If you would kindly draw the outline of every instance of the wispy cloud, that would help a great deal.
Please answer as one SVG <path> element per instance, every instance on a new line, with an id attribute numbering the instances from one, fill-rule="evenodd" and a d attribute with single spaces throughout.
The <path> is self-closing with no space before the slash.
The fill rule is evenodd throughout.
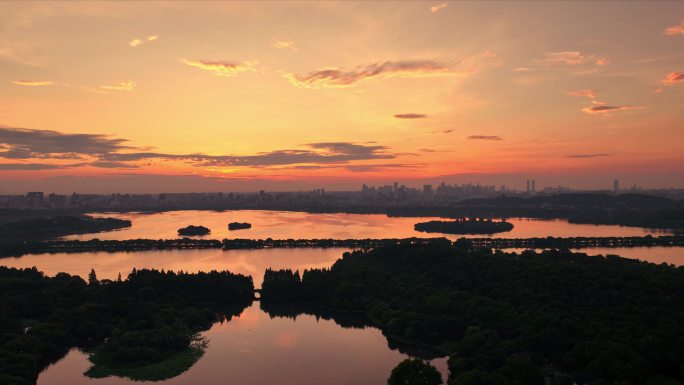
<path id="1" fill-rule="evenodd" d="M 433 13 L 437 13 L 444 9 L 448 7 L 448 4 L 446 3 L 443 3 L 430 7 L 430 11 Z"/>
<path id="2" fill-rule="evenodd" d="M 182 59 L 181 62 L 192 67 L 211 72 L 216 76 L 227 77 L 231 77 L 240 73 L 256 71 L 255 66 L 258 62 L 250 61 L 246 61 L 241 63 L 224 61 L 194 60 L 188 59 Z"/>
<path id="3" fill-rule="evenodd" d="M 129 46 L 134 48 L 139 46 L 145 43 L 146 42 L 152 42 L 157 40 L 159 36 L 155 35 L 151 35 L 145 38 L 135 38 L 129 41 L 128 44 Z"/>
<path id="4" fill-rule="evenodd" d="M 135 39 L 130 40 L 128 44 L 129 44 L 129 46 L 134 48 L 139 46 L 143 44 L 143 41 L 139 39 L 135 38 Z"/>
<path id="5" fill-rule="evenodd" d="M 453 63 L 449 63 L 430 60 L 406 60 L 404 61 L 388 61 L 381 63 L 374 63 L 369 65 L 356 67 L 355 69 L 347 70 L 337 68 L 320 70 L 305 74 L 283 74 L 295 86 L 306 88 L 347 87 L 366 79 L 384 77 L 406 77 L 451 76 L 464 73 L 456 70 Z"/>
<path id="6" fill-rule="evenodd" d="M 591 89 L 586 89 L 584 90 L 570 91 L 566 93 L 568 95 L 578 97 L 585 97 L 595 101 L 596 97 L 596 91 Z"/>
<path id="7" fill-rule="evenodd" d="M 546 54 L 542 61 L 544 64 L 551 65 L 576 65 L 584 63 L 587 58 L 587 56 L 578 51 L 562 51 L 560 52 L 551 52 Z"/>
<path id="8" fill-rule="evenodd" d="M 604 66 L 610 64 L 610 60 L 607 58 L 600 58 L 596 60 L 595 63 L 598 66 Z"/>
<path id="9" fill-rule="evenodd" d="M 684 21 L 678 25 L 672 26 L 671 26 L 667 28 L 663 31 L 663 34 L 669 36 L 684 35 Z"/>
<path id="10" fill-rule="evenodd" d="M 281 40 L 274 38 L 271 43 L 271 48 L 291 50 L 289 51 L 293 52 L 297 52 L 298 51 L 298 47 L 296 46 L 295 42 L 287 40 Z"/>
<path id="11" fill-rule="evenodd" d="M 604 105 L 600 104 L 598 105 L 594 105 L 584 108 L 580 111 L 590 114 L 607 114 L 612 112 L 634 110 L 641 109 L 644 107 L 636 106 L 618 106 Z"/>
<path id="12" fill-rule="evenodd" d="M 59 165 L 55 164 L 37 163 L 0 163 L 0 170 L 5 171 L 23 171 L 46 170 L 51 170 L 67 168 L 67 166 Z"/>
<path id="13" fill-rule="evenodd" d="M 136 83 L 133 81 L 128 80 L 130 81 L 126 81 L 114 84 L 108 85 L 102 85 L 99 87 L 101 90 L 114 91 L 127 91 L 125 92 L 133 91 L 136 87 Z"/>
<path id="14" fill-rule="evenodd" d="M 352 172 L 369 172 L 388 171 L 402 169 L 411 169 L 421 167 L 421 165 L 410 164 L 390 163 L 385 164 L 374 164 L 352 165 L 347 165 L 343 168 Z"/>
<path id="15" fill-rule="evenodd" d="M 502 140 L 503 139 L 499 136 L 487 135 L 471 135 L 467 137 L 467 139 L 472 140 L 497 140 L 495 141 Z"/>
<path id="16" fill-rule="evenodd" d="M 665 78 L 662 80 L 662 84 L 666 85 L 667 86 L 673 86 L 677 84 L 682 83 L 684 82 L 684 73 L 678 72 L 672 72 L 668 74 L 667 74 Z"/>
<path id="17" fill-rule="evenodd" d="M 588 154 L 573 154 L 566 156 L 569 158 L 591 158 L 604 157 L 611 156 L 611 154 L 607 153 L 590 153 Z"/>
<path id="18" fill-rule="evenodd" d="M 400 114 L 395 114 L 394 117 L 398 119 L 423 119 L 429 117 L 425 114 L 413 113 L 404 113 Z"/>
<path id="19" fill-rule="evenodd" d="M 15 80 L 17 81 L 12 81 L 13 84 L 23 86 L 37 87 L 38 86 L 47 86 L 55 84 L 53 81 L 41 80 L 42 81 L 28 80 Z"/>

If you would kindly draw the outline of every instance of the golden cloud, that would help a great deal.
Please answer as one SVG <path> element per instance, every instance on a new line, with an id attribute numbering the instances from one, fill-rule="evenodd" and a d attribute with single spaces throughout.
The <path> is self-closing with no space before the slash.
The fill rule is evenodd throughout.
<path id="1" fill-rule="evenodd" d="M 55 84 L 53 83 L 55 82 L 45 80 L 41 81 L 25 80 L 17 80 L 11 82 L 16 85 L 35 87 L 40 86 L 47 86 Z"/>
<path id="2" fill-rule="evenodd" d="M 285 49 L 289 50 L 293 52 L 297 52 L 298 48 L 294 42 L 292 41 L 283 40 L 279 40 L 274 38 L 271 43 L 271 47 L 273 48 L 280 49 Z"/>
<path id="3" fill-rule="evenodd" d="M 255 65 L 258 63 L 253 61 L 248 61 L 240 63 L 221 61 L 212 61 L 200 60 L 182 59 L 181 62 L 189 66 L 214 73 L 216 76 L 227 77 L 231 77 L 243 72 L 249 72 L 256 71 Z"/>
<path id="4" fill-rule="evenodd" d="M 136 87 L 136 83 L 133 81 L 125 81 L 116 84 L 108 85 L 104 85 L 100 86 L 100 89 L 104 90 L 115 91 L 124 91 L 128 92 L 134 90 Z"/>

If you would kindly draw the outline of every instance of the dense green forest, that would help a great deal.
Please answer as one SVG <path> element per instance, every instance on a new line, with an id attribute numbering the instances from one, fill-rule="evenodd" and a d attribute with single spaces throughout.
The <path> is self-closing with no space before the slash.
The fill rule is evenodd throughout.
<path id="1" fill-rule="evenodd" d="M 329 269 L 304 271 L 302 275 L 291 271 L 267 271 L 261 292 L 262 307 L 271 308 L 293 304 L 290 308 L 311 313 L 359 314 L 365 316 L 388 336 L 407 343 L 428 345 L 449 354 L 450 385 L 493 384 L 527 385 L 562 384 L 678 384 L 684 382 L 684 268 L 646 263 L 614 256 L 603 257 L 560 251 L 505 253 L 473 247 L 469 241 L 462 239 L 453 244 L 447 241 L 436 241 L 428 245 L 399 245 L 347 253 Z"/>
<path id="2" fill-rule="evenodd" d="M 146 270 L 135 270 L 124 280 L 98 280 L 94 271 L 90 275 L 87 282 L 77 276 L 61 273 L 53 277 L 47 277 L 35 269 L 15 269 L 0 267 L 0 377 L 0 385 L 19 385 L 35 383 L 38 374 L 46 365 L 62 356 L 70 347 L 94 348 L 91 360 L 95 364 L 87 374 L 99 377 L 111 374 L 127 376 L 137 380 L 162 379 L 179 374 L 177 369 L 185 370 L 201 356 L 201 346 L 195 338 L 196 333 L 210 327 L 213 322 L 241 313 L 253 300 L 253 284 L 251 278 L 226 272 L 215 272 L 193 274 Z M 171 360 L 175 365 L 164 365 L 165 360 Z"/>

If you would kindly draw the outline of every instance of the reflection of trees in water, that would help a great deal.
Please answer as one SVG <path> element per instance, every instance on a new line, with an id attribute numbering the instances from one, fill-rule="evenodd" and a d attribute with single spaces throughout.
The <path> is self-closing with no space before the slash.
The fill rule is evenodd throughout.
<path id="1" fill-rule="evenodd" d="M 380 329 L 363 313 L 343 312 L 334 312 L 322 309 L 313 303 L 299 302 L 260 302 L 260 309 L 273 318 L 288 318 L 294 320 L 301 315 L 307 315 L 315 317 L 317 321 L 321 319 L 335 322 L 338 326 L 349 329 L 358 329 L 373 328 L 381 332 L 387 341 L 387 345 L 390 350 L 397 350 L 401 353 L 412 357 L 416 357 L 425 360 L 429 360 L 444 357 L 445 354 L 433 348 L 413 344 L 399 340 L 388 335 Z"/>
<path id="2" fill-rule="evenodd" d="M 90 354 L 89 359 L 93 365 L 83 375 L 92 378 L 120 377 L 136 381 L 164 381 L 180 375 L 187 371 L 202 358 L 208 345 L 208 340 L 200 334 L 210 329 L 216 323 L 230 322 L 232 318 L 241 314 L 252 303 L 246 303 L 242 305 L 233 305 L 211 308 L 217 318 L 215 322 L 206 324 L 196 333 L 192 336 L 188 347 L 155 362 L 147 363 L 143 360 L 136 359 L 129 363 L 112 362 L 102 355 L 103 344 L 84 351 Z M 159 329 L 149 329 L 147 333 L 157 333 Z"/>

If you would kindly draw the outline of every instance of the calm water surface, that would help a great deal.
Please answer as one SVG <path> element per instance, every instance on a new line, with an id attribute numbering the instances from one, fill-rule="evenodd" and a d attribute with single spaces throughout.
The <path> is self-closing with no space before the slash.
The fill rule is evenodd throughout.
<path id="1" fill-rule="evenodd" d="M 309 315 L 300 315 L 294 320 L 287 318 L 272 318 L 258 308 L 260 303 L 256 302 L 238 317 L 222 324 L 216 324 L 208 331 L 202 334 L 208 339 L 209 344 L 203 357 L 190 369 L 177 377 L 156 383 L 167 385 L 186 385 L 190 384 L 213 385 L 237 384 L 248 385 L 384 385 L 392 369 L 408 356 L 388 347 L 388 342 L 378 329 L 370 327 L 361 329 L 341 327 L 331 320 L 317 319 Z M 37 385 L 108 385 L 131 384 L 136 382 L 116 377 L 100 379 L 90 379 L 82 374 L 90 367 L 87 355 L 74 348 L 65 357 L 42 372 L 37 380 Z M 446 357 L 431 360 L 447 379 Z"/>
<path id="2" fill-rule="evenodd" d="M 91 252 L 79 253 L 31 254 L 16 258 L 0 258 L 0 265 L 20 268 L 35 267 L 51 276 L 63 272 L 84 277 L 94 268 L 99 278 L 115 279 L 120 272 L 124 278 L 134 268 L 153 268 L 177 271 L 181 270 L 191 272 L 217 270 L 228 270 L 232 272 L 252 276 L 256 287 L 260 287 L 266 268 L 281 269 L 290 268 L 301 272 L 305 269 L 330 267 L 348 249 L 336 248 L 302 248 L 291 249 L 215 250 L 161 250 L 130 252 Z M 684 247 L 641 247 L 639 248 L 589 248 L 576 250 L 592 255 L 616 254 L 628 258 L 633 258 L 656 263 L 668 263 L 684 266 Z M 525 249 L 504 249 L 504 251 L 521 251 Z"/>
<path id="3" fill-rule="evenodd" d="M 213 211 L 197 210 L 151 213 L 110 213 L 93 215 L 114 217 L 132 220 L 132 227 L 108 232 L 70 236 L 66 239 L 133 239 L 138 238 L 161 239 L 178 238 L 177 230 L 188 225 L 202 225 L 211 229 L 211 234 L 205 237 L 212 239 L 235 238 L 264 239 L 269 238 L 277 239 L 318 238 L 352 239 L 379 238 L 434 237 L 441 234 L 417 232 L 413 228 L 415 223 L 441 219 L 434 217 L 389 217 L 383 214 L 315 214 L 299 212 L 252 210 Z M 508 238 L 593 236 L 625 236 L 662 235 L 668 232 L 641 228 L 606 225 L 571 224 L 564 220 L 537 220 L 521 218 L 508 219 L 516 227 L 511 231 L 495 235 Z M 252 224 L 252 229 L 232 231 L 226 230 L 229 222 L 248 222 Z M 458 239 L 460 235 L 445 235 L 451 239 Z"/>
<path id="4" fill-rule="evenodd" d="M 301 315 L 295 319 L 271 317 L 259 309 L 256 302 L 238 317 L 213 327 L 203 334 L 209 342 L 204 356 L 185 373 L 161 383 L 216 385 L 230 383 L 249 385 L 345 385 L 349 384 L 370 385 L 384 384 L 391 371 L 406 355 L 389 347 L 386 338 L 375 328 L 343 328 L 331 320 L 317 319 L 313 316 Z M 125 230 L 69 237 L 75 239 L 175 238 L 177 229 L 191 224 L 208 226 L 212 231 L 210 238 L 394 238 L 440 236 L 413 231 L 414 223 L 437 218 L 391 218 L 384 215 L 338 214 L 312 214 L 296 212 L 254 211 L 175 211 L 150 214 L 133 213 L 104 214 L 133 220 L 133 227 Z M 63 271 L 85 277 L 92 267 L 100 278 L 114 279 L 120 272 L 124 277 L 134 268 L 152 268 L 190 271 L 226 270 L 252 276 L 258 288 L 261 284 L 264 270 L 286 268 L 298 269 L 330 267 L 346 249 L 305 248 L 301 249 L 210 250 L 174 250 L 108 253 L 104 252 L 37 254 L 0 260 L 0 264 L 13 267 L 35 267 L 51 276 Z M 577 225 L 558 220 L 509 219 L 515 226 L 513 231 L 496 235 L 502 237 L 637 236 L 664 233 L 646 229 L 615 226 Z M 74 348 L 65 357 L 42 372 L 38 380 L 39 385 L 99 384 L 106 385 L 128 384 L 134 382 L 120 378 L 90 379 L 83 375 L 90 365 L 86 354 Z M 593 248 L 580 250 L 589 254 L 615 254 L 657 263 L 666 262 L 684 266 L 684 248 L 653 247 L 649 248 Z M 225 226 L 232 221 L 251 222 L 253 229 L 229 232 Z M 431 361 L 446 377 L 446 357 Z"/>
<path id="5" fill-rule="evenodd" d="M 290 268 L 301 272 L 305 269 L 330 267 L 347 250 L 339 248 L 301 248 L 299 249 L 262 249 L 240 250 L 201 249 L 197 250 L 159 250 L 132 252 L 102 252 L 39 254 L 31 254 L 16 258 L 8 258 L 0 259 L 0 265 L 21 268 L 34 266 L 48 275 L 53 276 L 61 271 L 86 278 L 91 269 L 95 269 L 98 278 L 115 279 L 120 272 L 124 279 L 133 268 L 150 268 L 192 272 L 218 270 L 225 270 L 253 277 L 255 285 L 260 288 L 264 272 L 267 268 L 280 269 Z"/>

